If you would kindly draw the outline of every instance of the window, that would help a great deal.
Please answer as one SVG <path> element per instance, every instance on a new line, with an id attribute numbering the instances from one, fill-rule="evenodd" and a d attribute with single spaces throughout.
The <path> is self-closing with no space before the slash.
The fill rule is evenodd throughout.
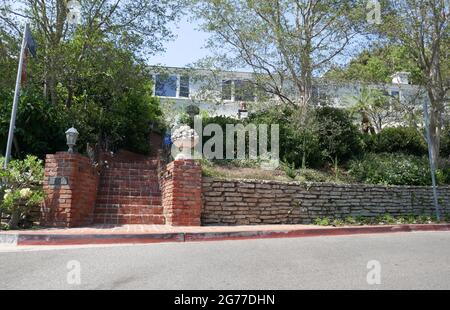
<path id="1" fill-rule="evenodd" d="M 183 75 L 184 76 L 180 76 L 180 86 L 179 97 L 184 97 L 188 98 L 189 96 L 189 76 Z"/>
<path id="2" fill-rule="evenodd" d="M 223 81 L 222 82 L 222 99 L 225 100 L 232 100 L 232 81 L 230 80 L 225 80 Z"/>
<path id="3" fill-rule="evenodd" d="M 398 91 L 392 91 L 391 94 L 392 97 L 399 99 L 400 97 L 400 92 Z"/>
<path id="4" fill-rule="evenodd" d="M 247 80 L 236 80 L 235 83 L 235 101 L 254 101 L 254 86 L 252 82 Z"/>
<path id="5" fill-rule="evenodd" d="M 177 89 L 177 76 L 173 75 L 156 75 L 155 88 L 155 94 L 156 96 L 167 97 L 176 97 Z"/>

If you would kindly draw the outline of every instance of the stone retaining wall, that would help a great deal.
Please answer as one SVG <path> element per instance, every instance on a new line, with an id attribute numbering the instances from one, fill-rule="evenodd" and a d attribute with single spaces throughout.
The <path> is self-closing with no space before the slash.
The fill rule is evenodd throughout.
<path id="1" fill-rule="evenodd" d="M 202 197 L 203 203 L 201 220 L 203 225 L 232 225 L 313 223 L 314 219 L 326 217 L 335 218 L 344 218 L 348 216 L 364 216 L 373 217 L 386 214 L 395 216 L 413 214 L 430 214 L 434 212 L 432 191 L 431 187 L 409 186 L 388 186 L 353 184 L 345 185 L 318 183 L 308 183 L 249 180 L 227 180 L 212 178 L 204 178 L 202 184 Z M 441 208 L 443 213 L 450 213 L 450 187 L 440 187 L 438 191 Z"/>

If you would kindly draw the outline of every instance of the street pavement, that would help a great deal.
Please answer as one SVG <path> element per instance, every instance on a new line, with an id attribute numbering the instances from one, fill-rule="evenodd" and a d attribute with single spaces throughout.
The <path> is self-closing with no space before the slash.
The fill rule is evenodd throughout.
<path id="1" fill-rule="evenodd" d="M 406 233 L 274 239 L 149 244 L 144 245 L 84 246 L 60 247 L 18 247 L 6 246 L 0 247 L 0 289 L 450 289 L 450 232 L 416 232 Z"/>

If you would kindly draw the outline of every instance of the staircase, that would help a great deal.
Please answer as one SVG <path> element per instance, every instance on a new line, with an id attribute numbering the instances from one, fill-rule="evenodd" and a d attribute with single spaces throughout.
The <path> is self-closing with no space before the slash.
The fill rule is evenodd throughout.
<path id="1" fill-rule="evenodd" d="M 161 203 L 161 193 L 159 188 L 157 172 L 158 160 L 153 158 L 132 154 L 134 153 L 122 152 L 112 158 L 108 159 L 108 168 L 104 168 L 101 175 L 97 196 L 94 214 L 94 222 L 98 224 L 165 224 L 165 220 Z"/>

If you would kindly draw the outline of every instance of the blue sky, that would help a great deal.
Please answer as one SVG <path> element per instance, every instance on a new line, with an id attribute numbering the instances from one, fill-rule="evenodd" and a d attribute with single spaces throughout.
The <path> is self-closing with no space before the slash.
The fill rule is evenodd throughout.
<path id="1" fill-rule="evenodd" d="M 158 64 L 169 66 L 183 67 L 200 59 L 208 55 L 209 53 L 207 49 L 203 48 L 209 35 L 202 31 L 195 29 L 199 26 L 185 17 L 177 25 L 172 25 L 171 29 L 176 36 L 176 40 L 165 43 L 166 52 L 154 56 L 149 59 L 149 64 L 153 65 Z"/>
<path id="2" fill-rule="evenodd" d="M 204 47 L 209 36 L 205 31 L 198 30 L 199 26 L 197 22 L 194 21 L 187 16 L 185 16 L 176 24 L 172 24 L 170 28 L 176 36 L 175 39 L 164 44 L 166 51 L 150 57 L 148 63 L 151 65 L 160 65 L 178 67 L 184 67 L 197 61 L 204 57 L 213 54 Z M 364 37 L 357 37 L 353 43 L 348 46 L 345 53 L 336 57 L 335 61 L 342 65 L 346 64 L 352 56 L 354 56 L 364 48 L 366 43 Z M 241 71 L 249 71 L 249 68 L 240 68 Z"/>

